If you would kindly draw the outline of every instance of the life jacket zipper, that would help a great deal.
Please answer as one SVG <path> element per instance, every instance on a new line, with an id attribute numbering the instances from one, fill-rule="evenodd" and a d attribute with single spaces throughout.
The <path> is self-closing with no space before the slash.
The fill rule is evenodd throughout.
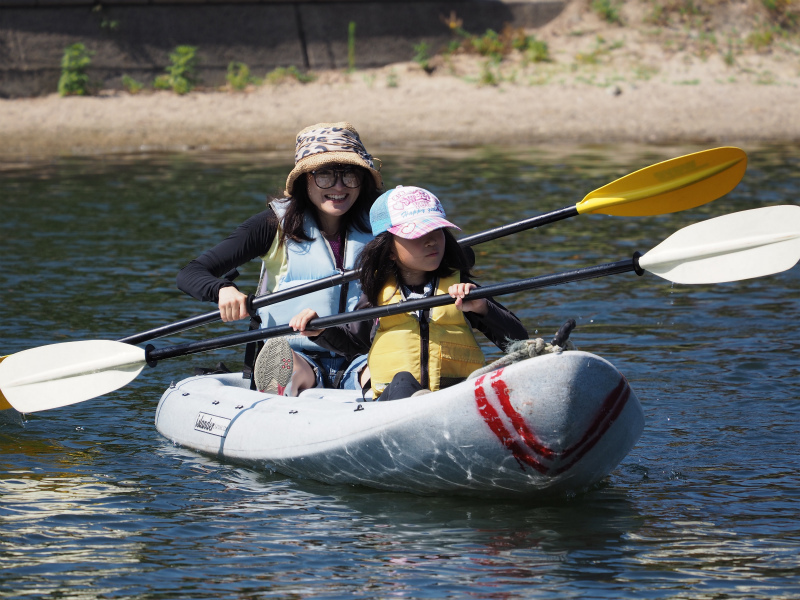
<path id="1" fill-rule="evenodd" d="M 421 379 L 420 384 L 425 388 L 430 388 L 429 381 L 429 340 L 430 336 L 429 329 L 429 310 L 422 310 L 419 317 L 420 329 L 420 333 Z"/>
<path id="2" fill-rule="evenodd" d="M 339 313 L 343 313 L 346 312 L 347 306 L 347 301 L 349 290 L 349 282 L 346 282 L 340 286 L 340 292 Z M 340 275 L 344 272 L 344 267 L 347 263 L 347 239 L 348 235 L 346 231 L 341 240 L 342 248 L 342 269 L 339 269 L 336 264 L 336 258 L 334 255 L 334 265 L 337 269 Z"/>

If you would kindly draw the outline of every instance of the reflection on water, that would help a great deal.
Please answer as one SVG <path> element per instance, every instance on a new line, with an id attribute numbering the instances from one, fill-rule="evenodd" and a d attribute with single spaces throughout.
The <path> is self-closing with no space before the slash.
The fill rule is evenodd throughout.
<path id="1" fill-rule="evenodd" d="M 7 412 L 0 415 L 0 551 L 3 567 L 0 594 L 15 597 L 350 597 L 651 597 L 797 597 L 800 593 L 800 483 L 798 475 L 800 268 L 768 278 L 713 286 L 674 286 L 653 276 L 621 275 L 503 297 L 531 331 L 547 338 L 569 317 L 579 321 L 572 339 L 580 348 L 606 356 L 624 372 L 645 406 L 647 425 L 641 441 L 619 468 L 593 492 L 579 497 L 534 504 L 413 496 L 292 479 L 222 463 L 174 446 L 159 436 L 152 425 L 155 403 L 169 382 L 186 376 L 195 365 L 240 364 L 239 348 L 161 362 L 123 389 L 102 398 L 22 419 Z M 0 243 L 5 260 L 0 275 L 0 355 L 52 342 L 98 338 L 114 339 L 210 310 L 174 289 L 177 269 L 264 206 L 266 193 L 280 193 L 289 164 L 273 155 L 167 156 L 68 160 L 3 168 Z M 701 148 L 612 147 L 431 151 L 425 156 L 381 152 L 388 186 L 414 183 L 434 190 L 465 235 L 577 203 L 591 191 L 638 168 Z M 582 216 L 478 246 L 475 275 L 481 282 L 493 283 L 615 261 L 652 248 L 674 231 L 699 220 L 764 205 L 797 202 L 799 155 L 795 147 L 747 148 L 751 163 L 742 183 L 727 197 L 687 212 L 644 218 Z M 232 326 L 217 324 L 155 342 L 171 344 L 232 332 Z M 258 264 L 242 268 L 241 288 L 255 286 Z"/>

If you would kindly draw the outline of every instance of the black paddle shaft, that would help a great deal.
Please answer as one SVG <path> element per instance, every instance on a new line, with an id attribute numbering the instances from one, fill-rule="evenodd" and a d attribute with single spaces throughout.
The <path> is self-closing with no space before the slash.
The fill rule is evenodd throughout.
<path id="1" fill-rule="evenodd" d="M 295 298 L 309 293 L 343 284 L 358 278 L 358 271 L 350 270 L 271 294 L 258 297 L 251 295 L 247 298 L 251 315 L 259 308 L 279 302 Z M 123 338 L 117 341 L 134 345 L 157 338 L 183 331 L 220 320 L 220 313 L 218 309 L 210 312 L 159 327 Z"/>
<path id="2" fill-rule="evenodd" d="M 640 275 L 644 273 L 638 264 L 639 253 L 635 253 L 631 259 L 569 271 L 562 273 L 491 285 L 474 289 L 468 295 L 469 300 L 497 296 L 633 271 Z M 147 363 L 154 367 L 159 360 L 209 351 L 245 344 L 264 339 L 297 333 L 287 324 L 228 335 L 213 339 L 189 343 L 157 349 L 151 345 L 146 346 L 145 355 Z M 319 317 L 309 322 L 308 329 L 320 329 L 360 321 L 365 321 L 407 312 L 411 312 L 454 303 L 455 299 L 446 294 L 413 300 L 324 317 Z"/>
<path id="3" fill-rule="evenodd" d="M 250 313 L 254 314 L 257 309 L 314 292 L 343 284 L 358 279 L 359 273 L 355 270 L 348 270 L 334 275 L 256 298 L 251 294 L 248 299 Z M 468 247 L 526 230 L 579 215 L 575 205 L 565 208 L 465 237 L 459 240 L 460 245 Z M 218 309 L 210 312 L 162 326 L 123 338 L 117 341 L 134 345 L 217 321 L 221 318 Z"/>

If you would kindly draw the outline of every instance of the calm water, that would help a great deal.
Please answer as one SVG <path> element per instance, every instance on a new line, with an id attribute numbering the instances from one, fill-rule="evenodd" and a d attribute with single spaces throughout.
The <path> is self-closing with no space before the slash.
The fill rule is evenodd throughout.
<path id="1" fill-rule="evenodd" d="M 570 316 L 579 322 L 572 338 L 579 348 L 606 356 L 627 376 L 645 406 L 647 425 L 639 444 L 599 489 L 579 497 L 541 505 L 445 498 L 427 498 L 297 480 L 222 463 L 174 446 L 154 431 L 153 416 L 157 401 L 168 382 L 188 376 L 194 366 L 240 365 L 240 349 L 164 361 L 123 389 L 102 398 L 28 417 L 0 416 L 0 596 L 20 598 L 268 598 L 800 598 L 800 266 L 788 272 L 759 280 L 711 286 L 674 286 L 654 276 L 620 275 L 503 298 L 531 330 L 547 338 Z M 7 165 L 0 172 L 0 355 L 59 341 L 121 337 L 212 309 L 177 292 L 173 276 L 181 266 L 264 205 L 264 194 L 280 190 L 289 167 L 283 158 L 262 155 L 173 156 L 73 159 L 35 165 Z M 522 150 L 507 154 L 486 149 L 420 157 L 381 153 L 388 185 L 417 184 L 434 190 L 466 234 L 574 204 L 589 192 L 640 167 L 703 148 L 608 147 Z M 800 192 L 800 147 L 746 147 L 751 161 L 743 182 L 725 198 L 691 211 L 646 219 L 584 216 L 479 246 L 477 276 L 483 282 L 497 282 L 620 260 L 653 247 L 677 229 L 706 218 L 765 205 L 797 203 Z M 155 342 L 169 345 L 235 331 L 220 324 Z M 256 285 L 258 264 L 242 268 L 241 287 Z"/>

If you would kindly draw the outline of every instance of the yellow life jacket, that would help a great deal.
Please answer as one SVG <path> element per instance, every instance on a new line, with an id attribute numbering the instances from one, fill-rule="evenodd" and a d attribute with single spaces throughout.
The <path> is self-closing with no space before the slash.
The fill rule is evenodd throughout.
<path id="1" fill-rule="evenodd" d="M 421 321 L 412 313 L 404 313 L 380 318 L 378 328 L 370 349 L 368 360 L 372 384 L 373 398 L 377 398 L 391 381 L 395 374 L 401 371 L 410 371 L 422 385 L 434 391 L 454 384 L 464 379 L 473 371 L 485 365 L 485 358 L 466 318 L 453 304 L 431 308 L 429 318 Z M 402 294 L 396 281 L 392 276 L 382 290 L 379 305 L 396 304 L 402 300 Z M 435 295 L 446 294 L 450 286 L 460 282 L 460 274 L 439 280 Z"/>

